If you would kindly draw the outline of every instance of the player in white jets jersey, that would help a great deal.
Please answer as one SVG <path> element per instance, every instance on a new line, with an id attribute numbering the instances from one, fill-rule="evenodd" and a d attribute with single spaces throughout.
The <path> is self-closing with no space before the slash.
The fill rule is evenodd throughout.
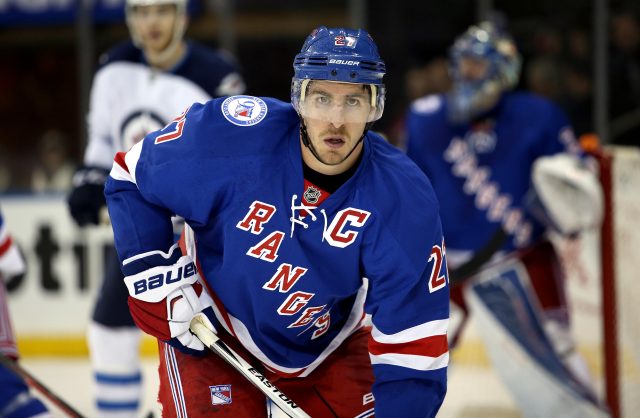
<path id="1" fill-rule="evenodd" d="M 239 351 L 311 416 L 434 417 L 445 397 L 448 348 L 446 337 L 449 313 L 447 268 L 437 200 L 427 178 L 409 159 L 368 128 L 383 114 L 385 92 L 382 79 L 386 69 L 373 40 L 364 30 L 319 28 L 311 33 L 295 60 L 290 103 L 249 96 L 235 96 L 195 105 L 162 130 L 151 134 L 126 153 L 118 153 L 105 192 L 127 287 L 131 312 L 138 326 L 161 341 L 160 400 L 167 416 L 265 417 L 265 397 L 219 357 L 204 350 L 203 344 L 189 332 L 189 320 L 203 311 L 220 337 Z M 194 233 L 195 249 L 184 256 L 172 243 L 170 215 L 181 215 Z M 365 313 L 371 314 L 372 328 L 362 326 Z"/>
<path id="2" fill-rule="evenodd" d="M 70 213 L 81 226 L 98 222 L 100 209 L 105 205 L 103 192 L 105 180 L 116 152 L 127 150 L 149 132 L 160 129 L 194 102 L 205 102 L 214 97 L 241 93 L 245 87 L 235 63 L 222 53 L 182 38 L 187 24 L 186 0 L 126 0 L 126 14 L 132 40 L 114 47 L 101 58 L 101 66 L 94 77 L 88 119 L 89 132 L 83 167 L 74 178 L 74 189 L 69 198 Z M 126 301 L 127 295 L 116 254 L 113 250 L 109 257 L 104 280 L 93 314 L 88 337 L 97 388 L 97 406 L 102 416 L 136 417 L 141 397 L 141 378 L 138 354 L 140 334 L 130 316 Z"/>

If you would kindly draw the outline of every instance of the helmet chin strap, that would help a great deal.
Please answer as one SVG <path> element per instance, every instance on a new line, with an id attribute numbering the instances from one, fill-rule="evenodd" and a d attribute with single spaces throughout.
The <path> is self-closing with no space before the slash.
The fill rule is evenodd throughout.
<path id="1" fill-rule="evenodd" d="M 368 131 L 370 124 L 368 123 L 365 128 L 361 137 L 356 143 L 352 149 L 339 163 L 335 164 L 329 164 L 322 160 L 314 146 L 311 142 L 308 134 L 306 126 L 302 117 L 300 117 L 301 125 L 300 132 L 301 130 L 301 140 L 304 146 L 308 148 L 312 154 L 317 160 L 323 164 L 331 166 L 332 165 L 337 165 L 345 161 L 355 150 L 358 146 L 364 139 Z"/>

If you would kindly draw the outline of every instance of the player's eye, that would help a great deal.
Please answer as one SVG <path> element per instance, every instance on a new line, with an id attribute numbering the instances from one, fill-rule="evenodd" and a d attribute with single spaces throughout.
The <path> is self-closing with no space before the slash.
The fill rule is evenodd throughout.
<path id="1" fill-rule="evenodd" d="M 361 101 L 360 98 L 356 97 L 347 97 L 345 101 L 346 105 L 350 107 L 356 107 L 361 105 Z"/>
<path id="2" fill-rule="evenodd" d="M 169 16 L 175 13 L 175 5 L 166 4 L 164 5 L 159 5 L 158 9 L 157 10 L 158 16 L 163 17 Z"/>
<path id="3" fill-rule="evenodd" d="M 316 99 L 316 103 L 323 105 L 326 105 L 330 103 L 330 99 L 328 96 L 322 95 L 317 95 Z"/>
<path id="4" fill-rule="evenodd" d="M 133 6 L 132 9 L 133 16 L 140 18 L 146 17 L 148 14 L 147 8 L 140 6 Z"/>

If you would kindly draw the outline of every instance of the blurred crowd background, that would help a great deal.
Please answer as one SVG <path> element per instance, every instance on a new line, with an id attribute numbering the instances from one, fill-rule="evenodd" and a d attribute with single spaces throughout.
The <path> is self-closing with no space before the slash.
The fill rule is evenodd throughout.
<path id="1" fill-rule="evenodd" d="M 307 34 L 317 25 L 365 27 L 374 37 L 387 64 L 387 103 L 385 114 L 375 127 L 396 144 L 402 144 L 402 118 L 411 100 L 427 94 L 446 91 L 449 84 L 447 53 L 453 39 L 470 25 L 489 15 L 502 21 L 516 41 L 524 60 L 523 71 L 519 87 L 547 97 L 566 110 L 578 135 L 594 132 L 595 50 L 596 41 L 594 23 L 604 6 L 606 31 L 607 125 L 607 143 L 640 146 L 640 2 L 631 0 L 539 0 L 535 2 L 476 0 L 419 1 L 353 0 L 191 0 L 191 22 L 186 36 L 209 45 L 225 49 L 234 55 L 242 68 L 249 94 L 288 100 L 293 58 Z M 101 52 L 129 36 L 124 21 L 123 0 L 4 0 L 0 5 L 0 193 L 65 192 L 70 188 L 73 171 L 80 164 L 85 144 L 85 121 L 90 83 Z"/>

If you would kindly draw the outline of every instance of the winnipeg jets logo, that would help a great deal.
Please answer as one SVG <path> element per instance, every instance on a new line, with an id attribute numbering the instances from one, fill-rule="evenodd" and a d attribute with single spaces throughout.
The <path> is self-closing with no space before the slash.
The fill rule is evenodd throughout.
<path id="1" fill-rule="evenodd" d="M 120 127 L 120 134 L 121 144 L 119 144 L 121 150 L 128 150 L 135 144 L 146 136 L 150 132 L 161 129 L 166 123 L 162 118 L 153 112 L 148 110 L 138 110 L 128 115 L 123 121 Z"/>
<path id="2" fill-rule="evenodd" d="M 321 194 L 320 190 L 312 186 L 309 186 L 305 191 L 303 195 L 304 198 L 307 203 L 312 204 L 316 204 L 320 198 Z"/>
<path id="3" fill-rule="evenodd" d="M 233 124 L 239 126 L 252 126 L 259 123 L 265 118 L 268 109 L 266 103 L 261 99 L 257 97 L 240 95 L 241 96 L 232 96 L 223 101 L 221 108 L 222 113 L 227 120 Z"/>

